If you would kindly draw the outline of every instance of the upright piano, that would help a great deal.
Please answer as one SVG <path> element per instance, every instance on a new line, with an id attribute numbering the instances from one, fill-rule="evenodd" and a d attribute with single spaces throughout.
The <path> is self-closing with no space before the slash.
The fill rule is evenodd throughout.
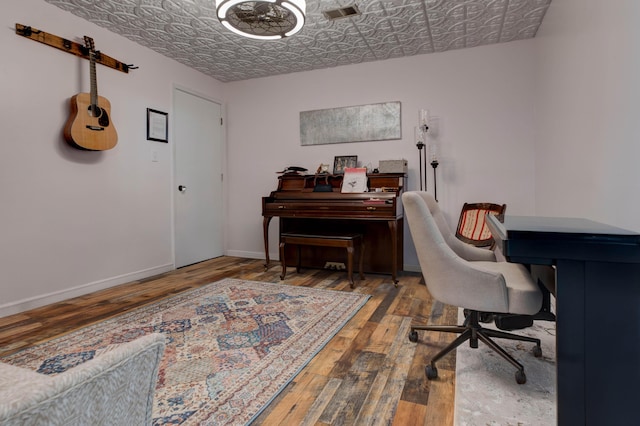
<path id="1" fill-rule="evenodd" d="M 403 264 L 403 213 L 400 197 L 405 185 L 406 175 L 401 173 L 367 173 L 369 193 L 341 193 L 342 175 L 303 175 L 292 173 L 279 176 L 277 190 L 262 199 L 263 229 L 266 261 L 265 268 L 270 264 L 269 253 L 268 231 L 270 222 L 273 217 L 279 217 L 280 232 L 318 233 L 323 232 L 351 233 L 355 232 L 362 233 L 365 245 L 363 265 L 365 272 L 391 274 L 393 282 L 397 285 L 397 275 Z M 323 268 L 326 262 L 344 258 L 344 250 L 328 247 L 300 247 L 301 263 L 302 267 Z M 317 184 L 324 185 L 327 192 L 314 192 Z M 298 254 L 287 253 L 285 258 L 295 260 Z"/>

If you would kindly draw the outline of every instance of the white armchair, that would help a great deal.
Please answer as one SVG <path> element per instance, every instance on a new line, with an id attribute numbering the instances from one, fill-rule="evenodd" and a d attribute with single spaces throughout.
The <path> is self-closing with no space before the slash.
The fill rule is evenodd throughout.
<path id="1" fill-rule="evenodd" d="M 151 334 L 121 345 L 86 362 L 57 375 L 50 376 L 0 362 L 0 424 L 7 426 L 20 425 L 151 425 L 153 401 L 159 367 L 165 345 L 165 337 L 161 334 Z"/>

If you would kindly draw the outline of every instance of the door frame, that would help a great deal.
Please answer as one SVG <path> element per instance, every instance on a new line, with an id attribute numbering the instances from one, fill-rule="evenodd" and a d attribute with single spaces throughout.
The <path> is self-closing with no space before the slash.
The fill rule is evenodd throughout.
<path id="1" fill-rule="evenodd" d="M 222 216 L 223 220 L 222 233 L 223 255 L 227 255 L 227 245 L 228 239 L 226 223 L 228 219 L 227 210 L 228 203 L 227 166 L 226 105 L 223 101 L 217 98 L 192 89 L 186 86 L 174 83 L 172 87 L 171 96 L 171 119 L 169 125 L 170 129 L 171 157 L 171 186 L 170 191 L 171 211 L 171 227 L 172 257 L 173 269 L 176 270 L 176 223 L 177 217 L 176 210 L 176 187 L 177 183 L 176 170 L 176 154 L 175 131 L 175 113 L 174 109 L 175 103 L 175 91 L 178 90 L 220 105 L 220 109 L 222 122 L 221 129 L 221 147 L 222 159 L 221 163 L 222 183 Z"/>

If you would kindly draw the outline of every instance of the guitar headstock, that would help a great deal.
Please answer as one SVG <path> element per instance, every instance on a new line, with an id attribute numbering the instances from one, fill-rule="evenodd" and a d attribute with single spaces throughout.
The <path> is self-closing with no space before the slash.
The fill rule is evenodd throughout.
<path id="1" fill-rule="evenodd" d="M 88 36 L 84 36 L 85 47 L 91 52 L 95 52 L 95 46 L 93 38 L 92 38 Z"/>

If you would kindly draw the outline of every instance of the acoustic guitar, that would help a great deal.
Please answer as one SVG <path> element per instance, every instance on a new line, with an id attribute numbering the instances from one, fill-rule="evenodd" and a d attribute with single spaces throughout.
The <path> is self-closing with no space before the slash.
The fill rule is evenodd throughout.
<path id="1" fill-rule="evenodd" d="M 110 102 L 102 96 L 98 96 L 96 72 L 96 56 L 100 52 L 95 52 L 94 39 L 84 36 L 85 45 L 89 52 L 90 64 L 90 93 L 80 93 L 70 98 L 70 106 L 71 112 L 64 129 L 64 137 L 69 144 L 77 149 L 96 151 L 112 149 L 117 143 L 117 132 L 110 119 Z"/>

